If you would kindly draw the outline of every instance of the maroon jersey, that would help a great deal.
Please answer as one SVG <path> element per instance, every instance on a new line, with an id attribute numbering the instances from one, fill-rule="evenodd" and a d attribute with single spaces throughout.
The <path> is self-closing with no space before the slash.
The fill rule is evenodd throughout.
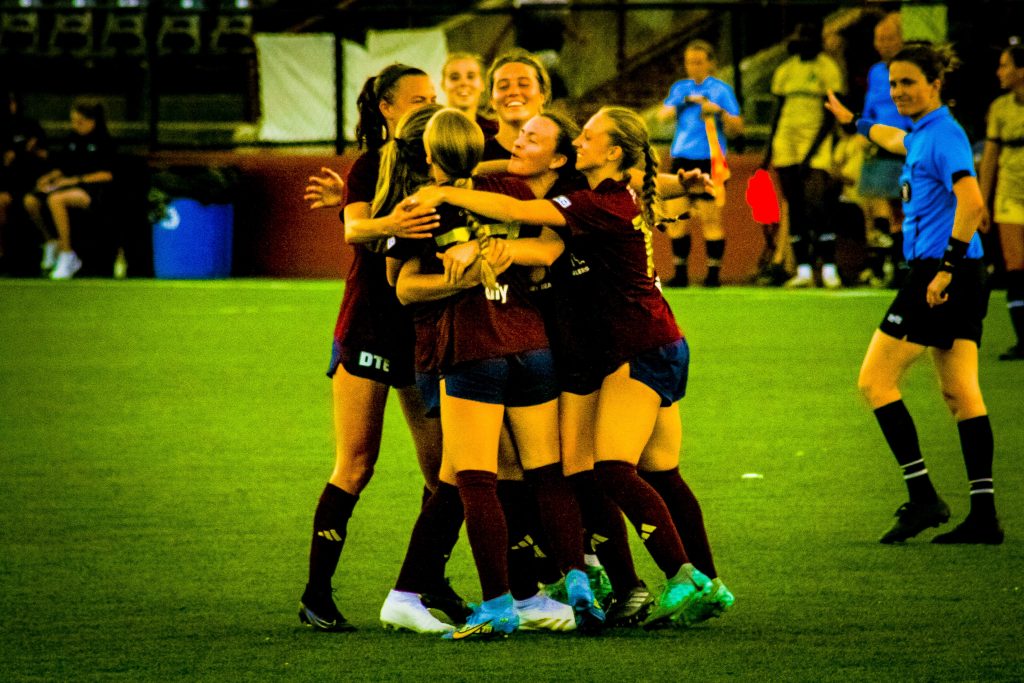
<path id="1" fill-rule="evenodd" d="M 507 160 L 511 158 L 511 151 L 502 147 L 495 137 L 485 138 L 484 150 L 482 157 L 482 161 Z"/>
<path id="2" fill-rule="evenodd" d="M 353 261 L 348 275 L 334 334 L 335 355 L 353 360 L 357 365 L 368 367 L 366 378 L 385 381 L 395 386 L 404 386 L 412 382 L 414 335 L 410 312 L 399 303 L 393 288 L 387 283 L 384 254 L 373 252 L 362 244 L 354 244 L 353 249 Z M 357 202 L 372 202 L 379 170 L 379 154 L 371 151 L 365 153 L 354 162 L 347 179 L 346 205 Z"/>
<path id="3" fill-rule="evenodd" d="M 565 218 L 567 224 L 563 239 L 580 255 L 585 263 L 587 277 L 578 281 L 584 286 L 573 285 L 570 290 L 574 303 L 595 314 L 604 331 L 607 352 L 614 363 L 621 363 L 639 354 L 678 340 L 682 336 L 669 305 L 656 285 L 651 229 L 640 214 L 635 196 L 626 183 L 606 179 L 595 189 L 579 190 L 551 198 L 551 202 Z M 580 338 L 591 339 L 593 326 L 589 325 L 578 333 Z"/>
<path id="4" fill-rule="evenodd" d="M 478 113 L 475 118 L 476 123 L 478 124 L 484 134 L 485 140 L 493 138 L 497 133 L 499 129 L 499 125 L 496 120 L 482 116 Z"/>
<path id="5" fill-rule="evenodd" d="M 499 291 L 491 294 L 481 285 L 460 293 L 445 300 L 446 306 L 438 331 L 437 354 L 442 372 L 464 362 L 500 357 L 548 347 L 542 316 L 529 293 L 531 268 L 513 266 L 498 277 Z M 520 199 L 534 199 L 531 190 L 520 180 L 506 176 L 482 176 L 474 178 L 474 189 L 496 192 Z M 465 213 L 457 210 L 436 232 L 440 243 L 455 228 L 465 226 Z M 511 226 L 494 225 L 493 232 L 499 234 Z M 492 224 L 488 219 L 480 218 L 479 223 Z"/>

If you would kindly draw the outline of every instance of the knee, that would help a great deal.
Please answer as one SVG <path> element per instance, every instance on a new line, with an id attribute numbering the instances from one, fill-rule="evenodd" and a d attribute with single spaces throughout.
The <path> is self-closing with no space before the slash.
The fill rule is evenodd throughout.
<path id="1" fill-rule="evenodd" d="M 41 203 L 37 195 L 31 194 L 26 194 L 23 199 L 23 206 L 28 212 L 38 213 L 41 207 Z"/>
<path id="2" fill-rule="evenodd" d="M 373 476 L 375 469 L 375 458 L 365 457 L 354 457 L 350 455 L 343 456 L 339 454 L 334 470 L 330 479 L 331 483 L 351 493 L 358 495 L 369 483 Z"/>
<path id="3" fill-rule="evenodd" d="M 899 398 L 897 389 L 889 382 L 883 382 L 877 377 L 870 373 L 863 372 L 859 375 L 857 385 L 859 391 L 868 405 L 873 409 L 879 407 Z M 896 396 L 892 397 L 895 392 Z"/>

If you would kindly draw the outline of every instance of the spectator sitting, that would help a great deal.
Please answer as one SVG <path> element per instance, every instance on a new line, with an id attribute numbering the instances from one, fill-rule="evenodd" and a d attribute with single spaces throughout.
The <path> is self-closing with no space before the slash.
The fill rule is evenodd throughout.
<path id="1" fill-rule="evenodd" d="M 0 104 L 0 156 L 2 160 L 0 167 L 0 261 L 4 260 L 8 225 L 11 221 L 11 211 L 21 205 L 23 196 L 31 191 L 37 178 L 45 171 L 46 145 L 44 132 L 38 121 L 25 116 L 20 98 L 14 92 L 5 92 L 6 104 Z"/>
<path id="2" fill-rule="evenodd" d="M 79 99 L 72 104 L 70 116 L 72 133 L 60 155 L 55 159 L 57 167 L 39 178 L 34 192 L 25 196 L 24 204 L 29 216 L 46 238 L 42 267 L 44 271 L 51 270 L 50 279 L 71 279 L 83 264 L 72 248 L 70 209 L 88 209 L 96 204 L 113 179 L 112 171 L 115 147 L 107 128 L 103 105 L 95 100 Z"/>

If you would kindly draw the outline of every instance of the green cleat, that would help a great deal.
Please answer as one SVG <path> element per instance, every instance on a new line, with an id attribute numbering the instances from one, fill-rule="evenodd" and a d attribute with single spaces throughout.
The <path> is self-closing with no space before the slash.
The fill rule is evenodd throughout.
<path id="1" fill-rule="evenodd" d="M 645 629 L 650 629 L 668 625 L 686 624 L 679 619 L 683 613 L 691 608 L 692 603 L 697 601 L 701 591 L 705 585 L 710 584 L 710 579 L 700 572 L 691 564 L 687 563 L 682 566 L 675 576 L 670 579 L 656 601 L 654 607 L 642 624 Z"/>
<path id="2" fill-rule="evenodd" d="M 614 593 L 610 580 L 603 566 L 595 566 L 587 565 L 585 568 L 594 597 L 596 604 L 603 609 L 606 609 Z"/>
<path id="3" fill-rule="evenodd" d="M 690 626 L 721 615 L 734 604 L 735 600 L 734 596 L 731 592 L 719 578 L 715 578 L 707 583 L 700 592 L 697 599 L 689 605 L 677 620 Z"/>

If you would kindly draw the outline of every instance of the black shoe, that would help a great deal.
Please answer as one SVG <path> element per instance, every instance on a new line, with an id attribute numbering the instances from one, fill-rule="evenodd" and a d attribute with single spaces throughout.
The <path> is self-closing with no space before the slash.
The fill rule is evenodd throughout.
<path id="1" fill-rule="evenodd" d="M 1005 352 L 999 355 L 999 360 L 1003 361 L 1024 360 L 1024 345 L 1019 343 L 1016 345 L 1011 347 Z"/>
<path id="2" fill-rule="evenodd" d="M 931 542 L 939 544 L 981 544 L 998 545 L 1004 542 L 1004 533 L 997 518 L 983 518 L 979 516 L 973 516 L 969 514 L 959 525 L 952 530 L 934 537 Z"/>
<path id="3" fill-rule="evenodd" d="M 713 272 L 709 271 L 703 284 L 704 288 L 719 288 L 721 285 L 719 273 L 716 271 Z"/>
<path id="4" fill-rule="evenodd" d="M 331 632 L 351 632 L 356 630 L 354 626 L 348 622 L 338 610 L 330 592 L 313 592 L 307 588 L 300 601 L 298 614 L 300 621 L 316 630 Z"/>
<path id="5" fill-rule="evenodd" d="M 944 501 L 938 499 L 933 503 L 916 503 L 912 501 L 902 504 L 895 514 L 897 520 L 893 527 L 881 537 L 880 542 L 884 544 L 890 544 L 904 541 L 918 534 L 927 528 L 940 526 L 950 519 L 950 510 Z"/>
<path id="6" fill-rule="evenodd" d="M 421 594 L 421 601 L 425 607 L 439 610 L 446 615 L 453 624 L 465 624 L 472 612 L 465 600 L 454 591 L 448 579 L 444 585 L 433 591 Z"/>
<path id="7" fill-rule="evenodd" d="M 611 600 L 606 613 L 605 625 L 613 627 L 637 625 L 647 617 L 653 606 L 654 600 L 646 585 L 642 581 L 639 586 L 633 588 L 621 595 L 616 594 Z"/>
<path id="8" fill-rule="evenodd" d="M 688 287 L 689 283 L 688 272 L 685 266 L 680 265 L 676 267 L 673 277 L 663 284 L 666 287 Z"/>

